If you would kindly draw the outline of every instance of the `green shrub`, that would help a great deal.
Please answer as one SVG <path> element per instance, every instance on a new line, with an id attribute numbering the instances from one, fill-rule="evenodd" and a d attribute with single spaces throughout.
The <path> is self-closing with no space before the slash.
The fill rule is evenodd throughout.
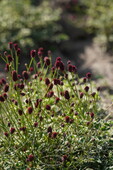
<path id="1" fill-rule="evenodd" d="M 89 31 L 94 33 L 94 32 L 99 36 L 104 36 L 104 40 L 107 44 L 108 49 L 109 47 L 110 42 L 113 42 L 113 28 L 112 30 L 113 24 L 113 1 L 111 0 L 97 0 L 93 1 L 85 0 L 81 0 L 81 1 L 84 5 L 86 8 L 86 12 L 87 18 L 86 25 L 89 30 Z"/>
<path id="2" fill-rule="evenodd" d="M 45 169 L 43 170 L 52 169 L 89 169 L 87 168 L 96 169 L 108 169 L 112 166 L 113 152 L 113 141 L 109 133 L 111 126 L 111 122 L 107 122 L 100 118 L 101 111 L 99 100 L 100 102 L 99 89 L 94 88 L 91 81 L 91 73 L 87 73 L 85 78 L 79 78 L 76 66 L 72 65 L 69 60 L 66 67 L 58 56 L 53 67 L 51 61 L 52 60 L 50 51 L 48 51 L 48 57 L 43 57 L 43 48 L 38 49 L 38 54 L 35 49 L 30 52 L 31 60 L 21 75 L 18 75 L 18 64 L 20 53 L 19 49 L 17 45 L 10 43 L 10 55 L 0 56 L 6 63 L 5 70 L 7 73 L 6 78 L 2 78 L 0 81 L 1 92 L 0 90 L 0 135 L 0 168 L 5 169 L 19 169 L 24 170 L 28 168 L 32 169 Z M 39 62 L 36 64 L 35 58 L 39 57 Z"/>
<path id="3" fill-rule="evenodd" d="M 62 38 L 66 38 L 64 34 L 62 34 L 62 29 L 57 23 L 61 10 L 59 9 L 52 9 L 51 4 L 49 1 L 43 1 L 37 6 L 35 6 L 31 4 L 32 0 L 25 0 L 23 4 L 23 0 L 16 1 L 12 0 L 4 0 L 0 1 L 0 36 L 1 34 L 0 43 L 1 49 L 6 48 L 5 44 L 12 39 L 13 42 L 19 42 L 20 46 L 24 48 L 24 53 L 26 49 L 34 47 L 38 47 L 44 42 L 59 42 Z"/>

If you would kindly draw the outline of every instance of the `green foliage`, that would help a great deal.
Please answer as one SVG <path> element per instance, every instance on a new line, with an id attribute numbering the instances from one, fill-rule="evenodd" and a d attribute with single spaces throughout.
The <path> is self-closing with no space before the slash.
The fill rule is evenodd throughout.
<path id="1" fill-rule="evenodd" d="M 81 0 L 81 2 L 85 5 L 86 9 L 86 13 L 87 17 L 86 25 L 89 29 L 90 32 L 94 32 L 98 34 L 96 35 L 104 35 L 106 39 L 106 41 L 108 45 L 111 40 L 113 43 L 113 28 L 112 30 L 113 26 L 113 1 L 111 0 L 96 0 L 92 1 L 86 0 Z"/>
<path id="2" fill-rule="evenodd" d="M 53 10 L 49 1 L 43 1 L 37 6 L 32 5 L 30 0 L 24 0 L 24 4 L 22 0 L 17 1 L 11 0 L 3 0 L 1 1 L 0 2 L 0 36 L 1 34 L 0 41 L 0 46 L 4 48 L 4 44 L 5 44 L 10 41 L 10 39 L 14 42 L 19 42 L 20 45 L 24 48 L 24 52 L 25 52 L 25 48 L 32 47 L 38 47 L 40 43 L 45 42 L 43 41 L 53 42 L 60 41 L 60 34 L 62 29 L 57 23 L 61 10 L 59 9 L 55 9 Z M 66 37 L 61 35 L 61 39 Z"/>

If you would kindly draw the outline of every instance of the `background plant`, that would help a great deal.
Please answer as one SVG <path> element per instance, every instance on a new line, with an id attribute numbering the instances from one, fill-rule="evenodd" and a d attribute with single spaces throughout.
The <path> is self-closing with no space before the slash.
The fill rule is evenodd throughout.
<path id="1" fill-rule="evenodd" d="M 24 52 L 25 54 L 25 50 L 33 47 L 37 48 L 46 44 L 43 42 L 48 42 L 48 47 L 50 43 L 52 47 L 54 43 L 66 38 L 66 37 L 62 32 L 62 27 L 56 22 L 60 19 L 59 18 L 61 12 L 60 8 L 54 9 L 53 9 L 50 1 L 41 1 L 37 3 L 35 3 L 31 0 L 25 0 L 23 4 L 23 0 L 17 1 L 10 0 L 12 1 L 5 0 L 1 0 L 0 3 L 0 25 L 1 25 L 0 29 L 1 39 L 0 43 L 1 49 L 5 49 L 6 48 L 5 44 L 12 39 L 13 42 L 19 42 L 19 44 L 24 48 Z"/>
<path id="2" fill-rule="evenodd" d="M 103 38 L 104 41 L 107 45 L 107 49 L 109 49 L 111 47 L 110 44 L 111 43 L 113 42 L 113 29 L 112 31 L 113 23 L 113 1 L 111 0 L 100 0 L 90 1 L 86 0 L 84 1 L 80 1 L 85 5 L 86 9 L 87 20 L 86 25 L 90 32 L 94 32 L 95 33 L 99 36 L 99 35 L 103 36 L 104 40 Z"/>

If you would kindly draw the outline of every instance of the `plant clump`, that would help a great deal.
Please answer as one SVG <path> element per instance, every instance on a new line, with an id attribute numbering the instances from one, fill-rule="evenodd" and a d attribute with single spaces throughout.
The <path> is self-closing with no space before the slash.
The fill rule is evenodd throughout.
<path id="1" fill-rule="evenodd" d="M 89 168 L 96 169 L 105 169 L 111 167 L 113 155 L 112 148 L 113 141 L 108 131 L 111 127 L 111 122 L 106 122 L 100 118 L 101 110 L 99 103 L 100 99 L 99 93 L 99 89 L 97 89 L 92 85 L 91 78 L 91 73 L 87 73 L 85 77 L 79 78 L 77 71 L 77 67 L 71 64 L 69 60 L 66 67 L 60 57 L 57 57 L 55 63 L 52 65 L 52 60 L 51 51 L 48 52 L 48 56 L 44 57 L 43 54 L 44 49 L 42 47 L 37 51 L 32 49 L 30 53 L 31 59 L 30 63 L 25 65 L 26 69 L 20 74 L 18 73 L 19 63 L 19 58 L 21 54 L 18 55 L 18 45 L 9 42 L 10 53 L 0 57 L 6 62 L 5 68 L 6 74 L 5 78 L 0 79 L 0 139 L 0 168 L 9 169 L 59 169 L 85 169 Z M 36 62 L 35 58 L 39 58 L 39 63 Z"/>

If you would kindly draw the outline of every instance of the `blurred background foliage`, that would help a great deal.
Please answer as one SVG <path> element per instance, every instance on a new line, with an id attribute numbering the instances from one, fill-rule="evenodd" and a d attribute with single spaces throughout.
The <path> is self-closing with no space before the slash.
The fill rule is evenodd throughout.
<path id="1" fill-rule="evenodd" d="M 67 37 L 62 31 L 62 27 L 56 22 L 58 21 L 60 16 L 61 10 L 60 8 L 53 9 L 48 0 L 47 1 L 24 0 L 14 0 L 1 0 L 0 3 L 0 42 L 1 50 L 6 48 L 7 43 L 11 41 L 14 42 L 18 42 L 23 49 L 24 47 L 24 51 L 30 48 L 37 48 L 40 46 L 44 46 L 45 42 L 47 46 L 53 43 L 59 42 L 63 39 L 67 39 Z"/>
<path id="2" fill-rule="evenodd" d="M 61 24 L 64 17 L 66 23 L 71 25 L 74 29 L 78 28 L 85 34 L 93 35 L 99 37 L 106 45 L 106 49 L 112 48 L 113 38 L 113 0 L 61 0 L 23 0 L 0 0 L 0 46 L 1 50 L 5 49 L 8 42 L 12 41 L 20 43 L 20 47 L 24 48 L 25 53 L 28 49 L 35 48 L 42 46 L 45 48 L 54 50 L 55 45 L 57 45 L 61 42 L 70 38 L 69 31 L 72 35 L 76 34 L 76 38 L 80 33 L 72 30 L 68 27 L 68 31 L 66 33 L 65 25 Z"/>

